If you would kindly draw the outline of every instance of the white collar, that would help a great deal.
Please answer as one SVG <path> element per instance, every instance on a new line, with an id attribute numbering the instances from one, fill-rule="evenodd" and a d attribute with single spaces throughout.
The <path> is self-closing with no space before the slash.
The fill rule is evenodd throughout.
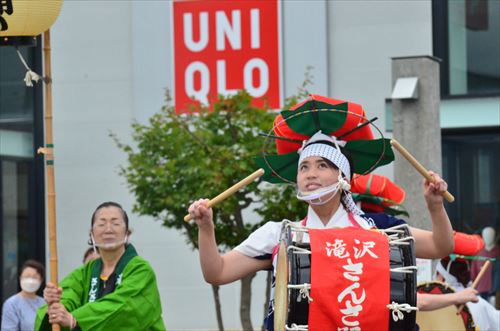
<path id="1" fill-rule="evenodd" d="M 308 207 L 307 220 L 306 225 L 308 228 L 321 229 L 333 228 L 338 227 L 342 228 L 346 227 L 353 226 L 353 225 L 349 219 L 347 212 L 341 202 L 337 210 L 331 217 L 327 224 L 325 226 L 319 217 L 315 212 L 311 206 Z M 359 216 L 353 215 L 355 219 L 361 227 L 366 229 L 370 229 L 371 227 L 366 220 Z"/>
<path id="2" fill-rule="evenodd" d="M 332 215 L 328 223 L 325 226 L 319 217 L 315 212 L 311 206 L 308 207 L 307 220 L 307 227 L 317 229 L 339 227 L 345 227 L 350 225 L 350 223 L 347 212 L 345 210 L 342 204 L 339 204 L 337 211 Z"/>

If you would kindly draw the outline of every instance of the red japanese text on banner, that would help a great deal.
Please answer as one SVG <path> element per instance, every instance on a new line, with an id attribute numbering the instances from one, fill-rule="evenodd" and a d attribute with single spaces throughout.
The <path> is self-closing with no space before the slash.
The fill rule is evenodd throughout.
<path id="1" fill-rule="evenodd" d="M 253 105 L 262 106 L 265 102 L 272 108 L 280 108 L 281 104 L 279 45 L 279 6 L 277 0 L 220 1 L 206 0 L 195 0 L 191 1 L 173 1 L 173 39 L 175 79 L 174 83 L 176 112 L 186 112 L 190 104 L 194 103 L 207 105 L 216 99 L 218 94 L 230 95 L 243 88 L 254 98 Z"/>
<path id="2" fill-rule="evenodd" d="M 312 256 L 311 261 L 311 290 L 310 294 L 313 300 L 310 304 L 308 322 L 310 330 L 363 331 L 364 330 L 388 330 L 389 322 L 389 312 L 387 306 L 390 300 L 390 274 L 389 247 L 387 237 L 375 231 L 350 227 L 339 229 L 315 230 L 309 229 Z"/>

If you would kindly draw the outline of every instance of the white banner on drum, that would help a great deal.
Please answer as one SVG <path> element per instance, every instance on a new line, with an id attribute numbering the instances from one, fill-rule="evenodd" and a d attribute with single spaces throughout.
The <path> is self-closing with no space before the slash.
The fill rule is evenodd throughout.
<path id="1" fill-rule="evenodd" d="M 417 270 L 417 283 L 428 282 L 433 280 L 433 273 L 432 260 L 430 259 L 421 259 L 417 258 L 416 260 Z"/>

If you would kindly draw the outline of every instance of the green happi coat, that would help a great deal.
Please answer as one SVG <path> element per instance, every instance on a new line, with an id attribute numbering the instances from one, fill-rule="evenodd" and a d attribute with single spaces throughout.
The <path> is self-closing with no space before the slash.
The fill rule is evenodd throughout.
<path id="1" fill-rule="evenodd" d="M 101 286 L 99 277 L 102 266 L 102 260 L 100 259 L 90 262 L 74 271 L 61 281 L 59 285 L 63 290 L 61 302 L 77 321 L 81 331 L 92 330 L 132 330 L 136 331 L 143 330 L 166 330 L 161 316 L 162 310 L 155 274 L 148 262 L 137 255 L 132 245 L 128 245 L 125 253 L 118 264 L 116 269 L 117 277 L 116 286 L 114 291 L 99 298 L 95 297 L 96 290 Z M 35 325 L 35 330 L 51 330 L 51 325 L 48 321 L 47 310 L 47 304 L 38 309 Z M 90 291 L 95 294 L 89 298 Z"/>

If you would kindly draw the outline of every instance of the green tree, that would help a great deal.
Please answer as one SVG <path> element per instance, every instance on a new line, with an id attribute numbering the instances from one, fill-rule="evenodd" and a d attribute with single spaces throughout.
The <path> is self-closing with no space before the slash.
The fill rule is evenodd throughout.
<path id="1" fill-rule="evenodd" d="M 232 96 L 222 97 L 212 105 L 213 109 L 198 107 L 188 114 L 177 115 L 167 92 L 166 105 L 145 124 L 136 123 L 132 125 L 134 146 L 121 143 L 117 137 L 113 136 L 119 148 L 127 154 L 129 162 L 120 169 L 120 174 L 125 177 L 131 191 L 135 197 L 134 212 L 143 215 L 148 215 L 162 222 L 165 227 L 179 230 L 184 234 L 187 243 L 194 249 L 198 249 L 196 225 L 184 222 L 183 218 L 191 201 L 203 197 L 212 198 L 257 169 L 253 158 L 263 152 L 264 145 L 268 146 L 266 152 L 275 153 L 275 143 L 264 144 L 265 138 L 258 133 L 270 131 L 276 114 L 266 107 L 260 108 L 251 105 L 252 98 L 248 93 L 241 91 Z M 214 208 L 214 218 L 216 238 L 221 252 L 233 248 L 246 238 L 250 233 L 268 220 L 297 219 L 305 214 L 306 206 L 295 199 L 295 187 L 285 185 L 279 186 L 254 181 Z M 253 330 L 250 317 L 251 281 L 255 275 L 250 275 L 241 280 L 240 319 L 244 330 Z M 243 218 L 242 211 L 247 208 L 253 208 L 260 219 L 249 222 Z M 305 83 L 296 97 L 288 99 L 289 103 L 306 94 Z M 217 309 L 218 328 L 223 329 L 222 317 Z M 216 308 L 218 304 L 218 287 L 213 286 Z"/>

